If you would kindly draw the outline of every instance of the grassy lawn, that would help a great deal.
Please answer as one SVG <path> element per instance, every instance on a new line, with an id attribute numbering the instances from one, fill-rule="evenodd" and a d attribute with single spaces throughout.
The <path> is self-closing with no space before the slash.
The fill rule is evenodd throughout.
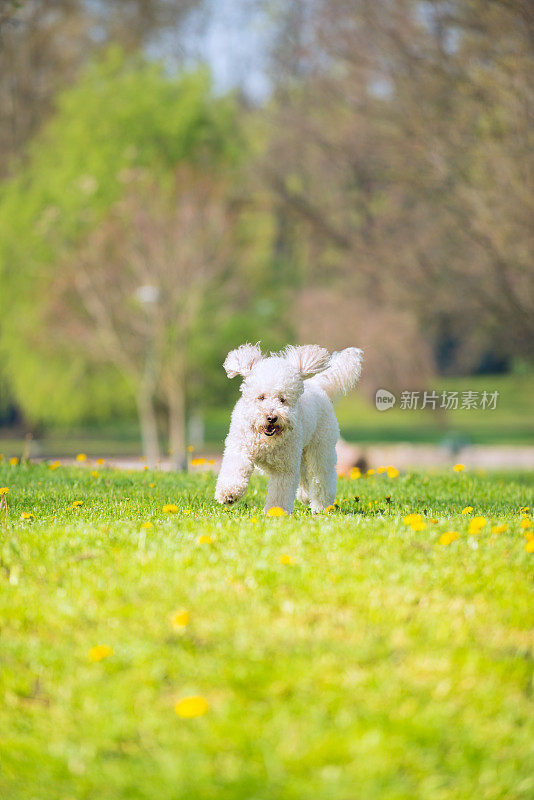
<path id="1" fill-rule="evenodd" d="M 530 798 L 534 796 L 533 620 L 532 569 L 534 558 L 526 549 L 528 530 L 521 527 L 520 506 L 532 506 L 533 475 L 418 474 L 339 481 L 337 510 L 313 517 L 300 506 L 292 518 L 264 518 L 260 510 L 266 487 L 256 478 L 244 502 L 230 512 L 213 504 L 214 476 L 127 472 L 28 465 L 9 466 L 0 463 L 0 487 L 8 486 L 7 509 L 0 510 L 0 797 L 15 800 L 194 800 L 229 798 L 252 800 L 416 800 Z M 180 700 L 197 695 L 209 703 L 205 714 L 187 719 Z M 478 534 L 468 534 L 469 519 L 482 515 L 488 521 Z M 411 511 L 422 515 L 425 525 L 406 525 L 402 519 Z M 442 533 L 455 529 L 460 536 L 449 545 L 438 544 Z M 168 503 L 177 504 L 177 514 L 161 510 Z M 506 532 L 492 533 L 492 526 L 507 524 Z"/>

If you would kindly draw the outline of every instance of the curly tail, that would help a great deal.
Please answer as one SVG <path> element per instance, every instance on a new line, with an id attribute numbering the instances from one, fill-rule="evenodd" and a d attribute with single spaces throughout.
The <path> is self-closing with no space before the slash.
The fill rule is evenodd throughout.
<path id="1" fill-rule="evenodd" d="M 306 381 L 324 390 L 332 402 L 352 389 L 360 376 L 363 357 L 363 352 L 360 348 L 351 347 L 339 352 L 333 353 L 326 369 Z"/>

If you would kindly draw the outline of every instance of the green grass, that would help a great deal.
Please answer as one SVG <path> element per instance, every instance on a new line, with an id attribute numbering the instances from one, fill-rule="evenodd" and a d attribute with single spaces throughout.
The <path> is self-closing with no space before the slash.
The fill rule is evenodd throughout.
<path id="1" fill-rule="evenodd" d="M 0 487 L 9 486 L 7 514 L 0 510 L 0 699 L 0 797 L 15 800 L 197 800 L 227 798 L 250 800 L 423 800 L 531 798 L 534 794 L 533 623 L 532 568 L 534 557 L 527 552 L 518 508 L 532 505 L 533 475 L 411 474 L 392 479 L 381 476 L 339 483 L 339 508 L 330 514 L 313 516 L 300 506 L 292 518 L 265 519 L 260 510 L 266 486 L 255 478 L 244 502 L 230 512 L 212 503 L 214 476 L 98 471 L 27 465 L 12 467 L 0 463 Z M 176 701 L 188 695 L 204 695 L 210 706 L 205 716 L 184 720 L 173 711 Z M 489 521 L 478 537 L 467 534 L 466 504 Z M 172 628 L 169 617 L 179 608 L 190 611 L 190 623 L 181 633 Z M 414 532 L 402 522 L 408 512 L 422 513 L 426 529 Z M 88 654 L 93 645 L 109 645 L 113 655 L 93 664 Z M 437 544 L 440 534 L 454 528 L 461 537 L 448 547 Z M 510 529 L 496 536 L 489 530 L 492 523 L 507 523 Z M 177 515 L 164 514 L 161 507 L 170 501 L 180 506 Z M 22 511 L 35 515 L 29 522 L 20 520 Z M 198 543 L 199 535 L 212 537 L 212 543 Z"/>

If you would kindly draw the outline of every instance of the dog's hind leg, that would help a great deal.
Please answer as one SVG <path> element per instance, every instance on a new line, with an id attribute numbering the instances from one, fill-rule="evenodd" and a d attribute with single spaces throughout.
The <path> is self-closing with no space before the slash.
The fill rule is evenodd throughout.
<path id="1" fill-rule="evenodd" d="M 299 502 L 307 505 L 310 503 L 309 486 L 309 472 L 307 462 L 306 451 L 305 449 L 302 456 L 301 467 L 300 483 L 297 491 L 296 498 Z"/>
<path id="2" fill-rule="evenodd" d="M 307 486 L 310 499 L 310 507 L 313 512 L 321 511 L 335 502 L 337 481 L 335 444 L 319 439 L 311 442 L 307 449 L 307 458 L 308 480 Z"/>

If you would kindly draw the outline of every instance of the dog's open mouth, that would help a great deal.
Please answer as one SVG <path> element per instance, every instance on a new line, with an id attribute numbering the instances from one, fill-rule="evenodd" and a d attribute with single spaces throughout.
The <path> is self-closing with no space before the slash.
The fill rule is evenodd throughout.
<path id="1" fill-rule="evenodd" d="M 263 433 L 267 436 L 271 437 L 276 434 L 280 433 L 280 426 L 279 426 L 275 424 L 269 424 L 263 427 Z"/>

